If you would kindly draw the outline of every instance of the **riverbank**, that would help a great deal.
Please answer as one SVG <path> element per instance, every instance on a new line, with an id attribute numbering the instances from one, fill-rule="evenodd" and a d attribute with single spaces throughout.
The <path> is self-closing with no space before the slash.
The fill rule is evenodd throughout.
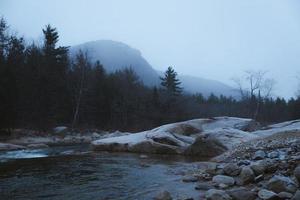
<path id="1" fill-rule="evenodd" d="M 197 196 L 187 195 L 183 199 L 236 200 L 252 200 L 261 199 L 265 200 L 280 199 L 299 199 L 300 166 L 300 120 L 291 121 L 262 127 L 251 119 L 221 117 L 208 119 L 199 119 L 164 125 L 151 130 L 133 134 L 118 132 L 111 133 L 103 132 L 93 132 L 77 133 L 65 131 L 47 135 L 23 136 L 6 140 L 14 145 L 3 144 L 7 150 L 26 148 L 48 148 L 44 145 L 51 146 L 77 144 L 90 144 L 95 152 L 135 152 L 143 161 L 140 166 L 147 168 L 149 155 L 160 154 L 166 158 L 171 156 L 178 155 L 188 158 L 193 155 L 194 161 L 206 159 L 206 162 L 196 162 L 190 163 L 188 168 L 181 169 L 180 173 L 176 173 L 180 182 L 194 188 L 192 193 L 196 192 Z M 176 191 L 167 189 L 161 192 L 156 191 L 157 195 L 155 199 L 160 200 L 178 199 Z"/>

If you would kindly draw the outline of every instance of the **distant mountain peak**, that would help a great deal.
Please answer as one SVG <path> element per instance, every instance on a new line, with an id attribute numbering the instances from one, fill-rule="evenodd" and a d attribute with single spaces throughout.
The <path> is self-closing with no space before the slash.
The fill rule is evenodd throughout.
<path id="1" fill-rule="evenodd" d="M 108 72 L 113 72 L 117 70 L 123 69 L 127 67 L 131 67 L 145 84 L 150 86 L 159 85 L 159 76 L 163 76 L 163 73 L 155 70 L 152 67 L 142 55 L 140 51 L 122 42 L 110 40 L 95 40 L 71 47 L 70 52 L 73 57 L 80 49 L 85 52 L 87 52 L 88 56 L 92 62 L 99 60 L 100 62 Z M 225 84 L 218 81 L 206 79 L 198 77 L 191 76 L 187 76 L 179 74 L 179 78 L 185 91 L 192 93 L 202 93 L 205 97 L 213 93 L 216 95 L 237 96 L 237 93 L 229 86 Z"/>

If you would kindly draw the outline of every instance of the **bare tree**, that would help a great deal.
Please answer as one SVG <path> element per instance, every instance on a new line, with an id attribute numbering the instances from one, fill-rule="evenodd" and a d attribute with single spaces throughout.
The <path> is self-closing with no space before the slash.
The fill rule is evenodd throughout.
<path id="1" fill-rule="evenodd" d="M 242 99 L 250 102 L 251 103 L 256 102 L 255 108 L 251 108 L 249 109 L 254 109 L 253 118 L 256 119 L 258 114 L 261 100 L 262 99 L 270 97 L 274 88 L 275 83 L 274 79 L 271 79 L 266 77 L 267 73 L 267 71 L 263 71 L 259 70 L 258 71 L 248 70 L 249 71 L 245 71 L 245 73 L 242 77 L 238 78 L 233 78 L 233 80 L 237 86 L 237 88 L 239 91 Z"/>
<path id="2" fill-rule="evenodd" d="M 79 116 L 79 112 L 83 95 L 84 86 L 86 81 L 86 73 L 87 69 L 89 66 L 88 58 L 87 57 L 87 53 L 84 54 L 81 50 L 80 50 L 78 54 L 76 56 L 76 61 L 73 68 L 74 73 L 77 75 L 75 82 L 77 82 L 74 86 L 76 91 L 75 94 L 76 94 L 75 101 L 75 105 L 73 118 L 72 123 L 72 130 L 75 126 Z"/>

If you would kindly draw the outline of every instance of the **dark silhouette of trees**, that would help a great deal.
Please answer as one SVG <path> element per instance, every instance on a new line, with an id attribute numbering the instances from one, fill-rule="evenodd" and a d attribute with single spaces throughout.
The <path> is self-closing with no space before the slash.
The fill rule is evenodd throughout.
<path id="1" fill-rule="evenodd" d="M 99 61 L 91 64 L 86 53 L 80 52 L 74 57 L 68 56 L 68 47 L 58 47 L 59 34 L 56 29 L 48 25 L 43 30 L 44 40 L 41 45 L 32 44 L 25 45 L 24 39 L 17 36 L 8 34 L 8 27 L 4 19 L 0 19 L 0 130 L 8 132 L 15 128 L 29 128 L 44 131 L 57 125 L 66 125 L 74 128 L 96 128 L 108 130 L 136 131 L 148 129 L 167 123 L 196 118 L 205 118 L 225 115 L 230 116 L 253 118 L 254 116 L 259 121 L 265 123 L 285 121 L 300 118 L 300 98 L 298 97 L 287 100 L 280 98 L 272 98 L 269 94 L 273 85 L 260 74 L 248 74 L 247 82 L 250 86 L 246 87 L 239 85 L 244 95 L 240 100 L 231 97 L 211 95 L 206 97 L 199 93 L 194 95 L 183 93 L 177 74 L 172 67 L 168 68 L 161 80 L 161 86 L 147 87 L 143 83 L 132 69 L 128 68 L 111 73 L 107 73 Z"/>

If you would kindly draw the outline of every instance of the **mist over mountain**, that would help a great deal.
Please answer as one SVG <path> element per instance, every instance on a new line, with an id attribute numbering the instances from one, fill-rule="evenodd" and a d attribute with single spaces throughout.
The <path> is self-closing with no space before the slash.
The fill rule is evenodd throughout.
<path id="1" fill-rule="evenodd" d="M 100 62 L 108 72 L 113 72 L 117 70 L 126 68 L 127 67 L 131 67 L 137 74 L 140 78 L 146 85 L 151 86 L 158 85 L 160 81 L 159 76 L 163 76 L 163 72 L 157 71 L 152 67 L 142 55 L 140 51 L 131 47 L 125 43 L 109 40 L 99 40 L 97 41 L 93 41 L 71 47 L 70 52 L 71 56 L 75 56 L 76 52 L 80 50 L 87 52 L 89 59 L 93 62 L 99 60 Z M 207 79 L 199 77 L 182 75 L 183 74 L 178 74 L 183 87 L 186 92 L 195 93 L 202 93 L 205 97 L 213 93 L 216 95 L 234 96 L 235 98 L 237 95 L 236 91 L 231 87 L 221 82 L 214 80 Z"/>
<path id="2" fill-rule="evenodd" d="M 108 72 L 114 72 L 114 71 L 126 68 L 132 68 L 146 85 L 150 85 L 151 86 L 155 85 L 159 83 L 159 79 L 157 74 L 155 70 L 151 66 L 142 56 L 140 51 L 129 46 L 121 42 L 114 41 L 108 40 L 99 40 L 97 41 L 93 41 L 71 47 L 70 51 L 73 56 L 81 49 L 83 52 L 87 52 L 90 61 L 94 62 L 99 60 L 100 62 Z"/>

